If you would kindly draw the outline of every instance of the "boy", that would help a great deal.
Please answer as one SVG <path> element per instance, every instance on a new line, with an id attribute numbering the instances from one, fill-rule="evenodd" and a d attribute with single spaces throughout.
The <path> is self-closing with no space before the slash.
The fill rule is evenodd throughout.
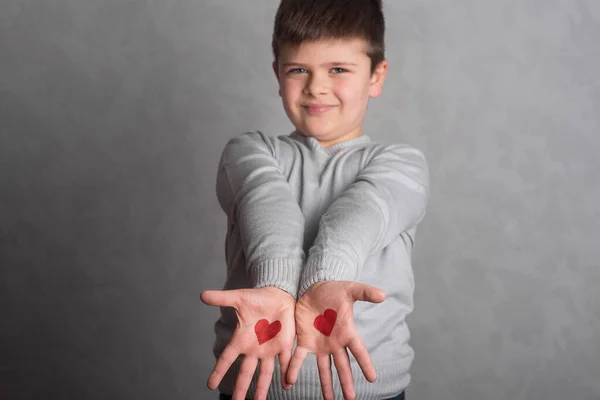
<path id="1" fill-rule="evenodd" d="M 229 220 L 226 241 L 227 279 L 223 291 L 205 291 L 200 298 L 207 304 L 222 307 L 222 315 L 215 325 L 217 336 L 214 351 L 218 360 L 208 382 L 209 389 L 220 388 L 221 397 L 237 400 L 253 394 L 256 399 L 347 399 L 403 399 L 413 355 L 405 318 L 412 311 L 414 289 L 411 262 L 416 226 L 424 216 L 428 194 L 429 180 L 426 162 L 421 152 L 405 145 L 377 145 L 361 132 L 369 98 L 380 96 L 388 65 L 384 57 L 384 20 L 380 0 L 282 0 L 276 15 L 273 39 L 274 67 L 285 112 L 296 129 L 290 135 L 271 138 L 259 132 L 248 132 L 229 141 L 222 154 L 217 181 L 217 197 Z"/>

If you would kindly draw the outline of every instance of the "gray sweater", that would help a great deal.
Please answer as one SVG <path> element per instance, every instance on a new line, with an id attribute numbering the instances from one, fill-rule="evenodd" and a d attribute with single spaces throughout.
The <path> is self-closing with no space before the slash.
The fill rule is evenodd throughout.
<path id="1" fill-rule="evenodd" d="M 249 132 L 230 140 L 223 151 L 217 176 L 217 198 L 228 219 L 225 249 L 226 253 L 227 277 L 224 289 L 253 288 L 276 286 L 298 298 L 314 283 L 326 280 L 358 281 L 382 289 L 388 297 L 380 304 L 357 302 L 354 307 L 355 324 L 367 347 L 377 371 L 377 382 L 368 384 L 350 352 L 357 399 L 366 400 L 392 397 L 403 391 L 410 381 L 410 367 L 415 356 L 409 342 L 410 334 L 404 319 L 413 309 L 414 283 L 411 262 L 417 224 L 424 218 L 429 190 L 429 175 L 426 160 L 420 151 L 405 145 L 380 145 L 363 136 L 324 148 L 314 139 L 294 132 L 288 136 L 269 137 L 260 132 Z M 280 370 L 276 367 L 268 399 L 322 399 L 315 357 L 310 355 L 301 369 L 298 381 L 290 391 L 282 390 Z M 218 357 L 231 338 L 237 323 L 235 311 L 223 308 L 215 327 L 217 337 L 213 352 Z M 240 365 L 239 360 L 230 369 L 219 388 L 222 393 L 231 394 Z M 333 367 L 335 391 L 342 398 L 336 371 Z M 256 379 L 249 389 L 248 398 L 253 395 Z"/>

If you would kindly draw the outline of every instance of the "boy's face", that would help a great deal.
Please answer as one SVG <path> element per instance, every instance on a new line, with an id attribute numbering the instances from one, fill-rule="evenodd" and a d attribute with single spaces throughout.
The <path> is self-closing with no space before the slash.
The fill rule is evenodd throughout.
<path id="1" fill-rule="evenodd" d="M 380 96 L 387 69 L 387 61 L 382 61 L 371 75 L 370 59 L 365 51 L 367 44 L 363 39 L 304 42 L 299 47 L 283 46 L 278 62 L 272 64 L 280 86 L 279 92 L 287 115 L 298 132 L 305 136 L 316 138 L 324 148 L 362 135 L 362 124 L 367 108 L 369 98 Z"/>

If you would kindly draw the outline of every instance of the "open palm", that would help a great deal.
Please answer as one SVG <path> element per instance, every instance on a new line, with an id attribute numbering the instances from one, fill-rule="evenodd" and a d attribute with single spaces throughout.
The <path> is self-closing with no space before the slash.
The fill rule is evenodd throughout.
<path id="1" fill-rule="evenodd" d="M 290 364 L 286 380 L 291 384 L 296 382 L 301 367 L 309 352 L 316 355 L 323 395 L 324 399 L 334 399 L 333 384 L 331 366 L 332 355 L 345 399 L 354 399 L 355 394 L 348 349 L 352 352 L 367 380 L 373 382 L 376 378 L 376 373 L 369 354 L 355 326 L 353 316 L 353 306 L 355 301 L 367 301 L 375 303 L 382 302 L 385 298 L 384 292 L 371 286 L 355 282 L 333 281 L 315 283 L 300 299 L 296 306 L 295 316 L 296 324 L 297 346 Z"/>
<path id="2" fill-rule="evenodd" d="M 206 291 L 201 294 L 201 299 L 205 304 L 222 307 L 231 307 L 235 309 L 238 320 L 238 324 L 231 340 L 218 359 L 208 381 L 208 386 L 212 391 L 217 387 L 232 364 L 242 353 L 244 357 L 236 382 L 233 400 L 244 399 L 260 359 L 260 371 L 255 394 L 255 400 L 265 400 L 272 377 L 275 363 L 275 357 L 278 355 L 283 378 L 285 376 L 290 360 L 295 334 L 295 327 L 294 316 L 296 301 L 292 296 L 280 289 L 271 287 L 257 289 L 246 289 L 218 291 L 214 290 Z M 285 388 L 291 387 L 287 383 L 281 382 Z"/>

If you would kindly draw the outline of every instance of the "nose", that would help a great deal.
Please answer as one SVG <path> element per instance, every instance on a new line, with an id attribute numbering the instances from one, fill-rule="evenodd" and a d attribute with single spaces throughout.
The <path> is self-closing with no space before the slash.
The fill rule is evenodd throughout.
<path id="1" fill-rule="evenodd" d="M 328 76 L 320 73 L 311 73 L 306 83 L 305 90 L 305 94 L 308 94 L 314 96 L 322 95 L 327 93 L 329 89 L 330 85 Z"/>

